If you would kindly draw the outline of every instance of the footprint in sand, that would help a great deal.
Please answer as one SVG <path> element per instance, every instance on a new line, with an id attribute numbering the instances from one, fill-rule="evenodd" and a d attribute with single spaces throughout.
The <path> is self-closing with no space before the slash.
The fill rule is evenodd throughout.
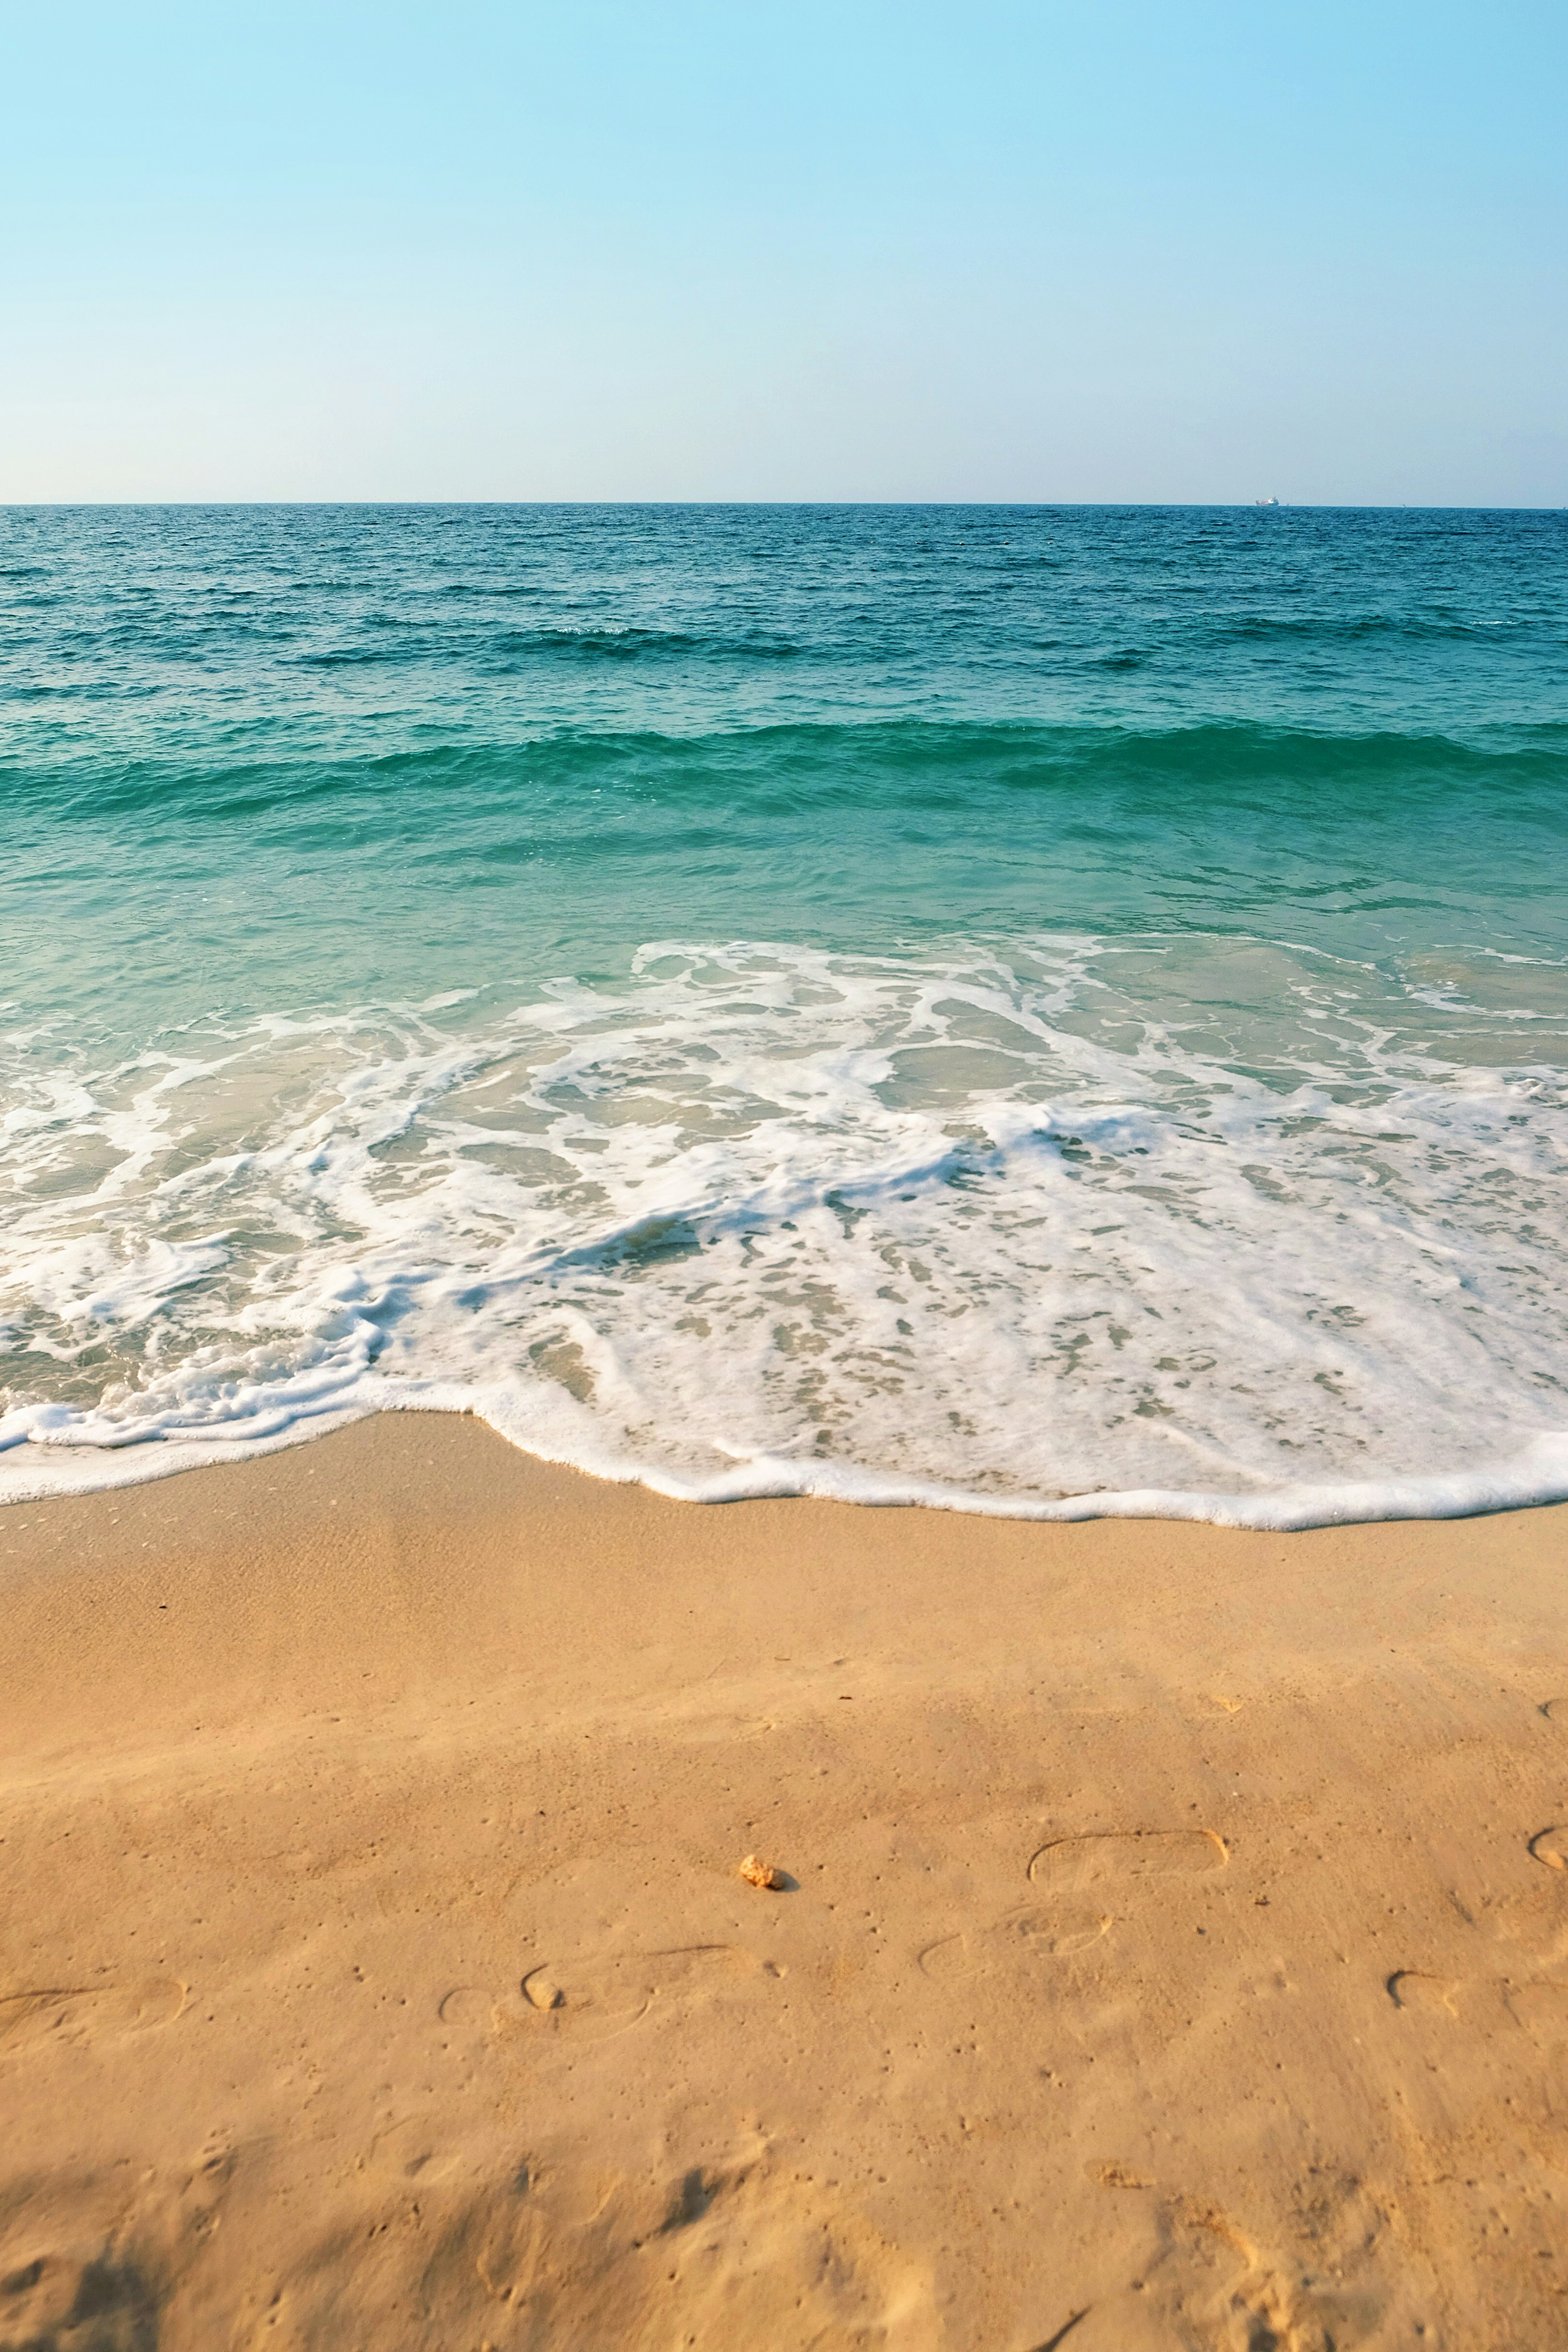
<path id="1" fill-rule="evenodd" d="M 1054 1840 L 1034 1852 L 1026 1874 L 1038 1891 L 1036 1900 L 980 1928 L 963 1931 L 926 1947 L 918 1957 L 918 1966 L 930 1978 L 946 1979 L 1016 1965 L 1046 1963 L 1082 1952 L 1103 1937 L 1114 1924 L 1112 1915 L 1094 1900 L 1069 1906 L 1065 1899 L 1077 1895 L 1102 1896 L 1147 1878 L 1205 1875 L 1226 1866 L 1228 1850 L 1216 1833 L 1202 1829 L 1079 1834 Z"/>
<path id="2" fill-rule="evenodd" d="M 679 2168 L 653 2198 L 643 2183 L 595 2166 L 539 2179 L 523 2170 L 510 2191 L 474 2211 L 464 2227 L 478 2278 L 489 2297 L 510 2309 L 493 2341 L 595 2347 L 673 2342 L 715 2347 L 900 2347 L 902 2352 L 933 2352 L 942 2334 L 926 2262 L 884 2238 L 842 2188 L 820 2188 L 773 2159 L 764 2144 Z"/>
<path id="3" fill-rule="evenodd" d="M 955 1934 L 931 1945 L 917 1956 L 921 1972 L 940 1983 L 977 1973 L 990 1973 L 1011 1967 L 1044 1965 L 1088 1949 L 1104 1937 L 1112 1924 L 1109 1916 L 1087 1911 L 1065 1914 L 1054 1907 L 1047 1909 L 1037 1904 L 1023 1908 L 982 1929 Z"/>
<path id="4" fill-rule="evenodd" d="M 90 1987 L 35 1988 L 0 1997 L 0 2056 L 85 2045 L 164 2025 L 179 2016 L 186 2005 L 188 1988 L 174 1979 L 154 1978 Z"/>
<path id="5" fill-rule="evenodd" d="M 1052 1893 L 1074 1893 L 1100 1885 L 1158 1876 L 1194 1876 L 1224 1869 L 1229 1852 L 1218 1834 L 1204 1828 L 1085 1834 L 1055 1840 L 1037 1849 L 1028 1864 L 1028 1877 L 1037 1886 Z"/>
<path id="6" fill-rule="evenodd" d="M 448 2149 L 442 2147 L 439 2126 L 427 2116 L 415 2116 L 388 2124 L 374 2137 L 364 2161 L 367 2168 L 400 2179 L 418 2180 L 423 2186 L 447 2176 L 455 2168 L 458 2158 Z"/>
<path id="7" fill-rule="evenodd" d="M 676 2003 L 776 1979 L 784 1972 L 779 1964 L 764 1961 L 739 1946 L 713 1944 L 652 1952 L 595 1956 L 579 1962 L 540 1962 L 522 1976 L 517 2023 L 572 2040 L 595 2040 L 629 2030 L 651 2012 Z"/>
<path id="8" fill-rule="evenodd" d="M 492 2025 L 495 2004 L 493 1997 L 485 1987 L 465 1985 L 452 1989 L 439 2001 L 437 2012 L 440 2022 L 457 2032 L 467 2033 L 489 2029 Z"/>
<path id="9" fill-rule="evenodd" d="M 1387 1980 L 1386 1989 L 1396 2008 L 1444 2014 L 1453 2019 L 1458 2016 L 1458 2001 L 1463 1988 L 1459 1982 L 1415 1970 L 1396 1971 Z"/>
<path id="10" fill-rule="evenodd" d="M 467 2066 L 479 2061 L 492 2043 L 510 2030 L 510 2021 L 490 1988 L 466 1983 L 450 1989 L 437 2004 L 439 2047 L 455 2063 Z"/>
<path id="11" fill-rule="evenodd" d="M 1554 2043 L 1568 2040 L 1568 1984 L 1542 1980 L 1517 1982 L 1506 1979 L 1448 1979 L 1418 1970 L 1402 1970 L 1388 1978 L 1385 1989 L 1397 2009 L 1423 2012 L 1473 2026 L 1507 2024 L 1510 2021 L 1538 2042 Z"/>
<path id="12" fill-rule="evenodd" d="M 14 2267 L 0 2257 L 0 2345 L 19 2347 L 84 2347 L 84 2352 L 120 2352 L 120 2347 L 133 2352 L 157 2345 L 159 2334 L 159 2298 L 153 2284 L 133 2263 L 101 2255 L 83 2260 L 78 2253 L 38 2252 Z"/>

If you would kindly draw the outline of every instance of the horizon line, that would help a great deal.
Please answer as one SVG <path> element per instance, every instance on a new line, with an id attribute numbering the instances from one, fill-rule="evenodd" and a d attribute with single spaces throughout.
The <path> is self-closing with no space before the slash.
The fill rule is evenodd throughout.
<path id="1" fill-rule="evenodd" d="M 737 498 L 352 497 L 252 497 L 172 498 L 147 497 L 110 499 L 0 499 L 0 512 L 196 509 L 396 509 L 504 508 L 675 509 L 942 509 L 1279 512 L 1545 514 L 1568 511 L 1568 501 L 1507 502 L 1331 500 L 1264 499 L 1192 499 Z"/>

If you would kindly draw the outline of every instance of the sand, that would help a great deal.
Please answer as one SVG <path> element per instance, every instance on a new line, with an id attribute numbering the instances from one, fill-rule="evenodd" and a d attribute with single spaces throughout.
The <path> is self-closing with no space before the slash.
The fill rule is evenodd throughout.
<path id="1" fill-rule="evenodd" d="M 805 1502 L 689 1507 L 538 1465 L 471 1421 L 410 1414 L 369 1421 L 270 1459 L 0 1514 L 5 1656 L 0 1811 L 0 2347 L 63 2352 L 744 2347 L 1143 2352 L 1142 2348 L 1568 2346 L 1568 1512 L 1271 1537 L 1156 1523 L 1047 1528 Z M 787 1875 L 775 1892 L 737 1874 L 753 1851 Z"/>

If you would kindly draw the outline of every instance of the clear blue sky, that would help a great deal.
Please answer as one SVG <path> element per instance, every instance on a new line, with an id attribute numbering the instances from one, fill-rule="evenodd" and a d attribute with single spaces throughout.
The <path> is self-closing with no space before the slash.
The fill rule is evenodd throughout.
<path id="1" fill-rule="evenodd" d="M 1568 503 L 1568 9 L 1562 0 L 983 0 L 751 6 L 658 0 L 163 5 L 14 3 L 0 18 L 6 102 L 0 165 L 0 499 L 585 498 L 1176 499 L 1546 504 Z"/>

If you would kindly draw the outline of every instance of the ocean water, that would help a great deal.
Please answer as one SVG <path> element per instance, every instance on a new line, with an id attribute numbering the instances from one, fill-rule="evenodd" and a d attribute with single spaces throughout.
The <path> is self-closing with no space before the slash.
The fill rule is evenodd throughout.
<path id="1" fill-rule="evenodd" d="M 1280 1527 L 1568 1497 L 1568 517 L 1557 513 L 1102 509 L 276 507 L 0 510 L 0 1497 L 112 1484 L 287 1443 L 374 1408 L 468 1409 L 545 1455 L 697 1498 L 807 1492 L 1051 1517 L 1142 1511 Z"/>

